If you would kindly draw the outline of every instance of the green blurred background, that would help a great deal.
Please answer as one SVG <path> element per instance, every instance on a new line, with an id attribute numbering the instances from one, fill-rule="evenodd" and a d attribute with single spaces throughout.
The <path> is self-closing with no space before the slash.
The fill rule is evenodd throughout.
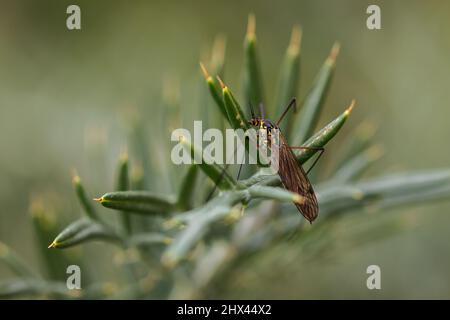
<path id="1" fill-rule="evenodd" d="M 450 1 L 363 1 L 359 0 L 271 1 L 26 1 L 0 1 L 0 203 L 0 240 L 8 244 L 21 254 L 30 266 L 38 268 L 39 262 L 28 208 L 32 197 L 44 197 L 61 219 L 69 222 L 80 214 L 70 181 L 71 170 L 76 167 L 92 194 L 98 195 L 110 190 L 114 180 L 114 169 L 120 149 L 126 144 L 127 128 L 122 118 L 134 107 L 160 131 L 162 111 L 161 92 L 164 78 L 176 79 L 179 84 L 185 127 L 197 117 L 200 86 L 198 62 L 219 32 L 227 36 L 225 79 L 238 93 L 242 75 L 242 46 L 248 14 L 254 11 L 257 21 L 257 32 L 267 97 L 273 96 L 279 67 L 293 25 L 299 23 L 303 28 L 301 90 L 303 96 L 336 39 L 342 44 L 336 74 L 321 123 L 335 116 L 355 97 L 359 104 L 342 136 L 363 120 L 371 120 L 378 125 L 377 141 L 383 144 L 386 155 L 369 174 L 420 169 L 446 167 L 450 162 L 450 153 L 445 149 L 450 135 L 449 106 Z M 217 297 L 240 298 L 450 298 L 450 202 L 440 202 L 379 213 L 356 213 L 339 222 L 342 235 L 331 258 L 302 263 L 301 255 L 292 244 L 280 245 L 265 257 L 249 261 L 247 267 L 237 273 L 236 281 L 227 285 Z M 407 215 L 415 227 L 403 233 L 361 246 L 346 246 L 346 230 L 355 223 L 363 224 L 387 215 Z M 114 277 L 115 271 L 110 265 L 107 245 L 88 244 L 92 259 L 89 268 L 100 277 Z M 82 15 L 82 31 L 70 31 L 65 27 L 66 9 L 69 4 L 79 4 Z M 366 267 L 371 264 L 380 265 L 382 272 L 382 291 L 366 289 Z M 371 31 L 366 28 L 366 9 L 371 3 L 381 6 L 382 30 Z M 331 158 L 342 140 L 336 139 L 323 157 Z M 7 269 L 0 265 L 0 279 L 11 277 Z M 105 250 L 105 258 L 95 261 L 95 252 Z M 160 191 L 168 191 L 171 185 L 162 181 Z M 158 157 L 158 149 L 151 151 L 151 157 Z M 171 146 L 168 134 L 166 145 Z"/>

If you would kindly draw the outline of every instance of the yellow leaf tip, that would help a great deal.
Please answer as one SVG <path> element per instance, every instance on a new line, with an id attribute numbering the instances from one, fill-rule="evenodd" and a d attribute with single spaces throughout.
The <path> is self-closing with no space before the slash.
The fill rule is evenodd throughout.
<path id="1" fill-rule="evenodd" d="M 255 35 L 256 26 L 256 22 L 255 15 L 252 13 L 250 13 L 248 17 L 247 32 L 247 36 L 252 37 L 256 36 Z"/>
<path id="2" fill-rule="evenodd" d="M 94 201 L 101 203 L 103 201 L 103 197 L 98 197 L 100 198 L 93 198 Z"/>
<path id="3" fill-rule="evenodd" d="M 211 77 L 210 76 L 206 68 L 202 62 L 199 62 L 200 67 L 203 75 L 206 80 L 207 80 Z"/>
<path id="4" fill-rule="evenodd" d="M 56 248 L 57 244 L 54 240 L 48 247 L 48 249 L 55 248 Z"/>
<path id="5" fill-rule="evenodd" d="M 351 113 L 355 106 L 356 105 L 356 101 L 354 100 L 353 99 L 350 105 L 345 111 L 345 115 L 347 116 Z"/>
<path id="6" fill-rule="evenodd" d="M 226 89 L 226 87 L 227 87 L 219 76 L 217 76 L 217 78 L 222 89 Z"/>
<path id="7" fill-rule="evenodd" d="M 77 185 L 81 183 L 81 179 L 80 176 L 79 176 L 75 173 L 72 177 L 72 183 L 75 185 Z"/>
<path id="8" fill-rule="evenodd" d="M 126 149 L 125 147 L 121 152 L 119 158 L 121 163 L 129 162 L 128 161 L 129 159 L 127 150 Z"/>
<path id="9" fill-rule="evenodd" d="M 335 62 L 340 51 L 340 43 L 338 42 L 336 42 L 334 43 L 329 56 L 330 61 Z"/>
<path id="10" fill-rule="evenodd" d="M 301 25 L 294 25 L 294 26 L 291 33 L 290 44 L 289 43 L 290 48 L 294 48 L 298 49 L 300 46 L 302 34 L 302 30 L 300 26 Z"/>

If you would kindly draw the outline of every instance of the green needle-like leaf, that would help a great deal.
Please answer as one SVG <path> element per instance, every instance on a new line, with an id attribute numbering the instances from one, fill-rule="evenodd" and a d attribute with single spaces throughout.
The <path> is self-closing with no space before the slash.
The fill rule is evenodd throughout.
<path id="1" fill-rule="evenodd" d="M 253 14 L 250 14 L 248 20 L 247 33 L 244 42 L 244 51 L 245 55 L 244 68 L 244 84 L 245 102 L 246 104 L 250 103 L 254 107 L 259 105 L 260 103 L 264 103 L 262 79 L 258 57 L 257 48 L 257 44 L 255 32 L 255 18 Z"/>
<path id="2" fill-rule="evenodd" d="M 200 113 L 202 117 L 203 124 L 211 128 L 216 128 L 220 130 L 224 129 L 225 120 L 227 118 L 220 92 L 220 87 L 215 77 L 218 76 L 223 78 L 224 73 L 225 53 L 226 43 L 224 35 L 217 35 L 214 40 L 210 56 L 208 57 L 205 55 L 203 59 L 207 59 L 213 75 L 214 77 L 209 76 L 208 72 L 202 62 L 200 65 L 206 84 L 206 88 L 203 88 L 203 82 L 202 85 L 202 89 L 199 104 L 200 102 Z M 212 96 L 215 101 L 214 103 L 219 107 L 219 113 L 216 108 L 212 108 L 211 105 L 210 96 Z"/>
<path id="3" fill-rule="evenodd" d="M 59 232 L 60 228 L 55 212 L 50 208 L 44 205 L 44 200 L 40 197 L 35 197 L 32 201 L 30 207 L 30 212 L 32 220 L 35 237 L 35 241 L 38 252 L 39 251 L 43 266 L 47 277 L 53 280 L 62 280 L 66 278 L 66 274 L 65 271 L 68 265 L 74 263 L 79 264 L 79 261 L 74 261 L 65 254 L 61 252 L 57 253 L 47 250 L 48 245 Z"/>
<path id="4" fill-rule="evenodd" d="M 346 212 L 350 209 L 353 209 L 370 204 L 383 208 L 426 201 L 430 200 L 441 199 L 450 195 L 450 172 L 448 169 L 425 172 L 406 173 L 377 178 L 362 182 L 351 184 L 337 185 L 327 186 L 325 185 L 317 187 L 319 201 L 321 205 L 321 209 L 322 215 L 337 212 Z"/>
<path id="5" fill-rule="evenodd" d="M 136 234 L 130 237 L 127 241 L 128 245 L 131 246 L 143 246 L 141 247 L 149 246 L 157 244 L 162 244 L 167 245 L 171 243 L 173 239 L 163 234 L 159 233 L 153 233 L 147 232 L 149 233 L 144 233 Z"/>
<path id="6" fill-rule="evenodd" d="M 16 299 L 20 297 L 46 297 L 55 299 L 68 298 L 77 298 L 81 294 L 79 290 L 68 290 L 66 285 L 60 282 L 52 282 L 41 280 L 12 280 L 0 282 L 0 299 Z"/>
<path id="7" fill-rule="evenodd" d="M 376 128 L 375 125 L 367 121 L 363 121 L 354 129 L 350 133 L 344 140 L 342 148 L 340 148 L 338 158 L 337 165 L 335 166 L 336 170 L 346 165 L 348 161 L 356 155 L 361 153 L 372 145 L 374 136 L 376 132 Z"/>
<path id="8" fill-rule="evenodd" d="M 144 176 L 144 172 L 142 166 L 138 164 L 132 167 L 130 180 L 131 184 L 131 189 L 136 190 L 143 190 L 145 189 Z"/>
<path id="9" fill-rule="evenodd" d="M 197 244 L 199 240 L 203 238 L 208 231 L 211 224 L 216 221 L 222 219 L 232 211 L 233 206 L 244 200 L 247 196 L 247 193 L 243 191 L 236 191 L 234 192 L 224 192 L 222 196 L 213 199 L 205 205 L 190 212 L 196 218 L 191 218 L 187 227 L 176 237 L 171 245 L 167 249 L 162 256 L 161 261 L 165 266 L 171 268 L 178 264 L 182 260 L 186 258 L 192 248 Z"/>
<path id="10" fill-rule="evenodd" d="M 256 199 L 257 198 L 277 200 L 283 202 L 295 202 L 301 204 L 304 198 L 298 194 L 294 193 L 282 188 L 255 185 L 247 189 L 251 197 Z"/>
<path id="11" fill-rule="evenodd" d="M 223 82 L 219 77 L 218 79 L 220 84 L 222 88 L 223 99 L 227 115 L 229 122 L 233 129 L 241 129 L 245 130 L 251 127 L 250 126 L 246 117 L 240 106 L 228 87 Z"/>
<path id="12" fill-rule="evenodd" d="M 223 97 L 228 116 L 230 120 L 231 125 L 233 129 L 241 129 L 245 131 L 251 128 L 251 126 L 244 113 L 242 109 L 230 90 L 219 78 L 219 81 L 222 87 L 223 91 Z M 254 171 L 254 167 L 246 165 L 243 166 L 242 175 L 247 176 L 251 175 Z M 245 143 L 245 146 L 247 153 L 249 144 Z M 241 141 L 242 144 L 246 141 Z"/>
<path id="13" fill-rule="evenodd" d="M 23 278 L 34 278 L 37 276 L 22 259 L 10 248 L 6 245 L 0 241 L 0 261 L 4 262 L 14 273 Z"/>
<path id="14" fill-rule="evenodd" d="M 118 171 L 117 187 L 117 191 L 125 191 L 129 190 L 130 181 L 129 176 L 128 155 L 125 153 L 123 153 L 120 158 L 119 162 Z M 121 219 L 123 228 L 127 234 L 131 234 L 132 230 L 131 217 L 128 212 L 121 212 Z"/>
<path id="15" fill-rule="evenodd" d="M 94 220 L 99 220 L 99 217 L 95 209 L 92 204 L 91 199 L 91 198 L 87 196 L 85 189 L 81 181 L 80 177 L 76 174 L 72 177 L 72 181 L 76 194 L 85 214 L 90 218 Z"/>
<path id="16" fill-rule="evenodd" d="M 117 235 L 110 229 L 102 224 L 98 223 L 86 218 L 83 218 L 72 223 L 61 232 L 53 241 L 48 248 L 57 248 L 57 249 L 70 247 L 82 243 L 93 240 L 100 239 L 116 243 L 121 242 L 121 238 Z"/>
<path id="17" fill-rule="evenodd" d="M 252 199 L 260 198 L 277 200 L 285 202 L 295 201 L 299 203 L 304 199 L 299 195 L 280 188 L 275 188 L 263 186 L 252 186 L 250 188 L 238 191 L 226 192 L 201 207 L 184 214 L 186 218 L 185 220 L 188 224 L 187 228 L 181 233 L 167 249 L 162 258 L 162 263 L 171 268 L 187 256 L 189 252 L 208 231 L 212 223 L 222 219 L 228 215 L 234 215 L 233 208 L 236 204 L 246 202 Z M 236 214 L 240 214 L 238 211 Z"/>
<path id="18" fill-rule="evenodd" d="M 183 137 L 181 137 L 180 142 L 186 150 L 190 152 L 192 159 L 201 159 L 201 163 L 197 164 L 204 173 L 216 184 L 218 184 L 218 189 L 228 189 L 232 188 L 237 185 L 236 181 L 230 176 L 225 172 L 223 168 L 214 162 L 205 160 L 202 153 L 200 149 Z"/>
<path id="19" fill-rule="evenodd" d="M 326 60 L 319 72 L 310 91 L 305 99 L 301 110 L 295 118 L 292 135 L 294 145 L 301 145 L 313 132 L 316 126 L 327 94 L 329 89 L 334 72 L 336 59 L 339 52 L 339 44 L 335 44 L 333 47 L 329 56 Z"/>
<path id="20" fill-rule="evenodd" d="M 320 148 L 325 146 L 337 133 L 343 125 L 347 119 L 353 109 L 355 105 L 355 101 L 352 101 L 351 105 L 340 115 L 304 143 L 303 146 L 311 148 Z M 305 162 L 313 155 L 317 152 L 317 150 L 311 149 L 303 149 L 295 151 L 296 157 L 300 164 L 302 164 Z"/>
<path id="21" fill-rule="evenodd" d="M 312 157 L 319 150 L 316 148 L 323 148 L 337 133 L 343 125 L 352 111 L 355 105 L 355 101 L 352 101 L 351 105 L 340 115 L 326 126 L 319 131 L 304 144 L 302 145 L 312 149 L 293 150 L 299 164 L 302 165 Z M 240 182 L 241 185 L 246 186 L 251 186 L 256 184 L 270 186 L 277 186 L 281 183 L 278 175 L 267 175 L 261 171 L 249 178 Z"/>
<path id="22" fill-rule="evenodd" d="M 299 87 L 300 65 L 300 52 L 301 30 L 297 25 L 292 31 L 290 43 L 286 52 L 282 66 L 277 93 L 277 98 L 275 102 L 275 112 L 272 118 L 277 119 L 283 112 L 292 98 L 297 97 Z M 285 118 L 280 125 L 281 130 L 286 134 L 286 138 L 289 139 L 291 128 L 294 116 L 290 116 Z"/>
<path id="23" fill-rule="evenodd" d="M 145 124 L 143 117 L 142 117 L 135 108 L 129 108 L 125 114 L 127 119 L 126 123 L 129 130 L 129 141 L 130 151 L 138 161 L 141 172 L 139 184 L 143 185 L 144 187 L 139 189 L 147 189 L 151 183 L 147 179 L 156 173 L 156 169 L 155 159 L 149 157 L 149 153 L 148 150 L 153 150 L 155 144 L 145 138 L 148 138 L 147 132 L 148 128 Z"/>
<path id="24" fill-rule="evenodd" d="M 120 192 L 110 192 L 95 200 L 105 207 L 113 209 L 136 213 L 146 214 L 165 213 L 174 209 L 175 207 L 175 202 L 173 197 L 157 194 L 147 191 L 124 191 Z"/>
<path id="25" fill-rule="evenodd" d="M 200 66 L 207 85 L 209 91 L 213 99 L 218 107 L 220 112 L 228 122 L 232 125 L 228 117 L 227 111 L 226 111 L 224 102 L 221 96 L 222 96 L 219 89 L 218 89 L 214 80 L 209 74 L 205 67 L 201 62 Z"/>
<path id="26" fill-rule="evenodd" d="M 119 160 L 118 170 L 117 189 L 119 191 L 125 191 L 129 189 L 130 181 L 129 183 L 128 164 L 129 164 L 128 157 L 127 153 L 122 153 Z"/>
<path id="27" fill-rule="evenodd" d="M 381 147 L 376 145 L 368 149 L 361 152 L 352 158 L 347 161 L 339 170 L 338 169 L 329 183 L 346 183 L 356 179 L 374 162 L 379 159 L 383 155 L 383 151 Z"/>
<path id="28" fill-rule="evenodd" d="M 198 167 L 195 165 L 191 165 L 182 181 L 178 196 L 177 207 L 181 210 L 189 210 L 192 205 L 193 196 L 194 198 L 196 187 L 195 189 L 196 182 L 198 175 Z"/>

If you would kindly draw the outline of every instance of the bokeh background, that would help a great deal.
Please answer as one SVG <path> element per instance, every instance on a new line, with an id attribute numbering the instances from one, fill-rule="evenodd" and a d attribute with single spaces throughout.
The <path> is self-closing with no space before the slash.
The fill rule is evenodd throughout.
<path id="1" fill-rule="evenodd" d="M 362 121 L 368 120 L 378 125 L 376 140 L 384 146 L 386 154 L 369 175 L 407 170 L 448 167 L 450 154 L 446 148 L 450 134 L 449 117 L 449 101 L 450 3 L 442 1 L 363 1 L 359 0 L 261 1 L 7 1 L 1 0 L 0 10 L 0 239 L 21 254 L 31 267 L 41 268 L 29 213 L 30 202 L 36 197 L 43 198 L 61 220 L 70 221 L 79 216 L 80 210 L 71 187 L 71 170 L 76 169 L 92 193 L 98 195 L 110 190 L 114 180 L 114 170 L 121 148 L 127 144 L 127 115 L 137 111 L 140 117 L 147 117 L 155 131 L 161 130 L 162 91 L 167 80 L 179 88 L 183 123 L 187 126 L 197 117 L 200 76 L 198 63 L 218 33 L 225 34 L 227 41 L 225 76 L 228 84 L 238 93 L 242 75 L 242 47 L 248 13 L 255 12 L 266 96 L 273 96 L 278 71 L 293 25 L 299 23 L 303 28 L 301 87 L 300 91 L 303 96 L 335 40 L 342 44 L 336 74 L 321 122 L 325 123 L 340 112 L 355 97 L 359 104 L 342 135 Z M 237 272 L 235 280 L 224 287 L 218 297 L 229 298 L 450 298 L 450 203 L 444 201 L 390 210 L 376 215 L 355 213 L 339 221 L 341 233 L 332 258 L 303 262 L 294 242 L 279 247 L 262 258 L 250 260 L 247 267 Z M 354 224 L 370 223 L 376 216 L 407 215 L 415 226 L 409 230 L 359 246 L 348 245 L 345 231 Z M 116 271 L 110 263 L 113 254 L 105 244 L 88 244 L 83 250 L 90 252 L 89 267 L 95 277 L 114 278 Z M 79 4 L 82 15 L 82 31 L 70 31 L 65 27 L 66 9 L 69 4 Z M 382 9 L 382 30 L 371 31 L 366 28 L 366 7 L 377 3 Z M 382 291 L 366 289 L 366 266 L 378 264 L 382 271 Z M 342 140 L 335 139 L 324 156 L 331 158 Z M 0 264 L 0 279 L 10 278 L 10 272 Z M 161 179 L 161 191 L 169 191 L 172 184 Z M 158 158 L 159 148 L 152 148 L 149 157 Z M 170 135 L 163 144 L 170 146 Z"/>

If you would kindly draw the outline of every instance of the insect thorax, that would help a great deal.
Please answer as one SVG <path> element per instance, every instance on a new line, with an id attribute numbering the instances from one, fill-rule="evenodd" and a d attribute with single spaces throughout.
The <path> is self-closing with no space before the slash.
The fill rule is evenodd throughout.
<path id="1" fill-rule="evenodd" d="M 258 139 L 262 144 L 267 146 L 270 147 L 272 143 L 272 139 L 272 138 L 276 138 L 273 142 L 278 143 L 279 141 L 278 134 L 279 127 L 277 126 L 271 121 L 267 119 L 261 118 L 252 118 L 249 122 L 249 124 L 253 126 L 258 131 L 257 133 Z"/>
<path id="2" fill-rule="evenodd" d="M 270 121 L 271 120 L 260 118 L 254 118 L 249 121 L 249 124 L 260 129 L 266 129 L 270 132 L 273 129 L 277 129 L 279 128 Z"/>

